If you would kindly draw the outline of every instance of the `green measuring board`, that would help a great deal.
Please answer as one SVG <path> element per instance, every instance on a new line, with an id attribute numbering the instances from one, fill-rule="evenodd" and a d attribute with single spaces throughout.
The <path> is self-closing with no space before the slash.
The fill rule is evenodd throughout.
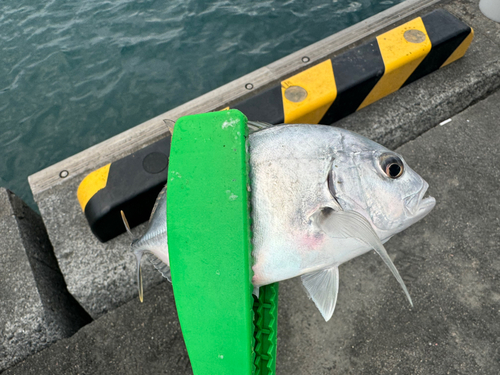
<path id="1" fill-rule="evenodd" d="M 254 310 L 255 314 L 254 318 L 255 328 L 255 367 L 256 365 L 255 375 L 276 375 L 277 332 L 277 320 L 278 296 L 279 282 L 268 285 L 259 288 L 259 298 L 255 297 Z"/>
<path id="2" fill-rule="evenodd" d="M 248 189 L 249 183 L 249 167 L 246 141 L 248 137 L 247 120 L 243 114 L 235 110 L 180 117 L 175 126 L 172 139 L 167 186 L 167 218 L 169 253 L 174 294 L 181 327 L 194 374 L 243 375 L 255 373 L 254 361 L 255 357 L 254 347 L 253 304 L 251 277 L 251 240 L 249 211 L 250 201 Z"/>

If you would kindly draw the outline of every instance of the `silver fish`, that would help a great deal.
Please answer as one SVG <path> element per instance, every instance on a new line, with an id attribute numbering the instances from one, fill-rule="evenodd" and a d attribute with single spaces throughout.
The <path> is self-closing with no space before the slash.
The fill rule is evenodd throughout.
<path id="1" fill-rule="evenodd" d="M 300 276 L 309 296 L 314 302 L 327 322 L 331 318 L 336 304 L 339 282 L 338 265 L 373 249 L 378 253 L 399 282 L 412 306 L 412 301 L 405 285 L 383 245 L 390 238 L 427 215 L 435 205 L 435 198 L 424 197 L 429 185 L 408 166 L 400 155 L 364 137 L 346 130 L 329 126 L 300 124 L 272 126 L 261 123 L 249 122 L 250 129 L 259 130 L 249 136 L 251 195 L 252 202 L 254 275 L 252 281 L 255 288 L 294 277 Z M 155 254 L 154 264 L 166 278 L 170 276 L 169 270 L 166 219 L 166 187 L 160 194 L 145 235 L 131 243 L 138 260 L 138 281 L 140 297 L 142 301 L 142 283 L 140 279 L 140 263 L 143 252 Z"/>

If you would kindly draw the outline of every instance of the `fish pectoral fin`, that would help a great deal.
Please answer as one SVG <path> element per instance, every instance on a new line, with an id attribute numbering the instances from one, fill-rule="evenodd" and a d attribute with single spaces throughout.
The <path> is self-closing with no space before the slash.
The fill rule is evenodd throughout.
<path id="1" fill-rule="evenodd" d="M 332 317 L 335 307 L 337 299 L 339 284 L 339 277 L 338 266 L 333 267 L 305 274 L 301 276 L 302 282 L 307 292 L 310 299 L 312 299 L 326 321 L 327 321 Z"/>
<path id="2" fill-rule="evenodd" d="M 403 290 L 411 306 L 414 307 L 408 291 L 399 273 L 394 265 L 380 239 L 373 229 L 371 225 L 365 217 L 356 211 L 334 211 L 331 209 L 325 209 L 316 213 L 314 219 L 320 228 L 329 236 L 333 238 L 355 238 L 372 247 L 382 259 L 391 271 Z"/>

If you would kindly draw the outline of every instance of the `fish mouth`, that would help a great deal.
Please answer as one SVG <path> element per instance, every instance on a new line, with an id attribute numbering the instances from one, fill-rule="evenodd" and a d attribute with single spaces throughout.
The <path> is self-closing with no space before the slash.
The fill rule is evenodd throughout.
<path id="1" fill-rule="evenodd" d="M 429 186 L 427 182 L 424 181 L 421 189 L 416 193 L 408 197 L 404 198 L 405 208 L 407 215 L 418 220 L 422 218 L 428 214 L 434 207 L 436 203 L 435 198 L 430 196 L 424 197 L 427 191 Z"/>
<path id="2" fill-rule="evenodd" d="M 430 196 L 423 198 L 420 203 L 417 214 L 419 217 L 423 217 L 427 215 L 435 206 L 436 202 L 435 198 L 431 196 Z"/>

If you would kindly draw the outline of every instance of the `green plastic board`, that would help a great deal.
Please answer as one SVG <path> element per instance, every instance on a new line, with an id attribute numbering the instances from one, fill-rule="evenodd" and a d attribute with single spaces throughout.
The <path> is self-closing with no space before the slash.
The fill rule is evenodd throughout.
<path id="1" fill-rule="evenodd" d="M 279 283 L 276 283 L 264 286 L 259 289 L 259 298 L 255 298 L 254 306 L 255 320 L 255 349 L 256 355 L 255 357 L 256 375 L 276 375 L 276 369 L 277 335 L 278 288 L 279 290 Z"/>
<path id="2" fill-rule="evenodd" d="M 237 110 L 230 110 L 184 117 L 178 120 L 173 133 L 168 176 L 167 217 L 169 252 L 173 290 L 182 331 L 194 374 L 242 375 L 254 373 L 254 353 L 253 304 L 251 277 L 251 241 L 249 207 L 249 166 L 246 145 L 248 134 L 246 117 Z"/>

